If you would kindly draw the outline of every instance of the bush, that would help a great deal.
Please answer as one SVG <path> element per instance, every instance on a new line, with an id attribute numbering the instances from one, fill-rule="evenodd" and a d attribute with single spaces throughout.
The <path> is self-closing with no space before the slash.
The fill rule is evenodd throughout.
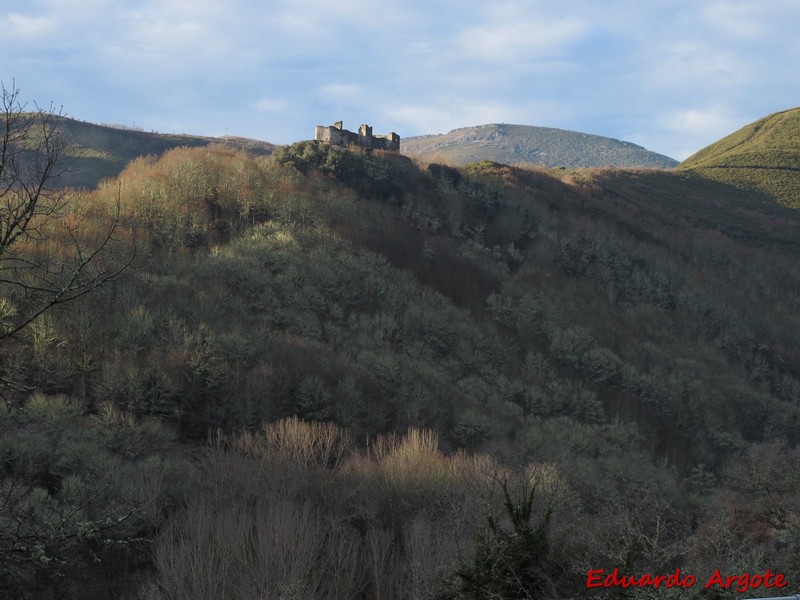
<path id="1" fill-rule="evenodd" d="M 117 587 L 130 583 L 118 575 L 147 564 L 150 536 L 159 527 L 168 503 L 169 467 L 157 458 L 170 446 L 171 436 L 153 421 L 140 422 L 107 406 L 98 417 L 88 417 L 82 404 L 64 397 L 35 394 L 20 409 L 9 409 L 6 404 L 0 404 L 0 456 L 4 458 L 5 470 L 0 489 L 0 592 L 10 594 L 2 597 L 24 598 L 28 594 L 38 594 L 42 597 L 80 598 L 86 590 L 93 588 L 108 598 Z"/>
<path id="2" fill-rule="evenodd" d="M 459 598 L 480 600 L 495 599 L 553 598 L 557 596 L 555 585 L 561 566 L 553 562 L 549 537 L 550 524 L 554 508 L 552 503 L 547 503 L 541 515 L 534 515 L 536 485 L 522 484 L 516 491 L 514 499 L 506 481 L 502 481 L 503 502 L 510 527 L 503 527 L 492 516 L 488 517 L 488 529 L 479 535 L 473 563 L 462 567 L 456 573 L 461 581 Z"/>

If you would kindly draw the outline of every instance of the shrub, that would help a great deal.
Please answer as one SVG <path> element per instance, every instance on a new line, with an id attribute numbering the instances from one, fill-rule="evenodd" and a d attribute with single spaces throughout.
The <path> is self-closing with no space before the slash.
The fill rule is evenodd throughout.
<path id="1" fill-rule="evenodd" d="M 513 499 L 507 481 L 501 481 L 501 486 L 506 517 L 510 526 L 501 526 L 492 515 L 488 517 L 488 528 L 479 535 L 472 565 L 463 565 L 456 573 L 460 580 L 459 598 L 480 600 L 493 599 L 542 598 L 557 597 L 555 583 L 561 567 L 552 560 L 549 533 L 554 506 L 547 502 L 542 514 L 534 515 L 537 486 L 524 483 L 517 489 Z"/>

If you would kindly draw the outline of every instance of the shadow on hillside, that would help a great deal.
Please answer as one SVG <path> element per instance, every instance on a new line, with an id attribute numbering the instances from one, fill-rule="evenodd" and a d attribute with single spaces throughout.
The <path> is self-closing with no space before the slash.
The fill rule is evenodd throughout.
<path id="1" fill-rule="evenodd" d="M 658 219 L 662 226 L 714 230 L 751 246 L 781 250 L 793 254 L 800 254 L 800 211 L 781 205 L 772 196 L 757 190 L 745 189 L 706 178 L 696 173 L 684 171 L 635 171 L 615 170 L 601 172 L 593 180 L 602 190 L 602 194 L 618 203 L 626 204 L 631 213 Z"/>
<path id="2" fill-rule="evenodd" d="M 58 187 L 91 190 L 96 188 L 103 180 L 117 177 L 122 171 L 127 163 L 125 160 L 99 157 L 80 157 L 71 160 L 67 170 L 58 177 L 55 183 Z"/>

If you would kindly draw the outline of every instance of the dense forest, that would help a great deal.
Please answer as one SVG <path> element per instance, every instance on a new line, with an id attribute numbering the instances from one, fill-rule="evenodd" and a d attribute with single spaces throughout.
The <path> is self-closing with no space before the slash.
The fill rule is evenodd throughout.
<path id="1" fill-rule="evenodd" d="M 52 213 L 35 216 L 35 234 L 0 247 L 0 452 L 0 598 L 244 599 L 257 598 L 728 598 L 741 596 L 741 581 L 703 588 L 716 569 L 725 575 L 782 573 L 794 592 L 800 578 L 800 214 L 762 193 L 684 171 L 534 169 L 481 161 L 461 167 L 418 163 L 397 154 L 349 151 L 305 141 L 258 157 L 227 147 L 180 148 L 132 161 L 121 174 L 91 191 L 63 190 Z M 630 575 L 693 574 L 699 582 L 690 588 L 586 588 L 590 570 Z M 76 272 L 89 283 L 68 301 L 52 302 L 54 290 Z M 762 586 L 743 597 L 783 595 Z"/>

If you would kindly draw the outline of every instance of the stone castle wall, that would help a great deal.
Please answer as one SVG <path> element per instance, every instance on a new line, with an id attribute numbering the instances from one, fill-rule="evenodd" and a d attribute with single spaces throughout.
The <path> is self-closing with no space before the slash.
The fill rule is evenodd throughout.
<path id="1" fill-rule="evenodd" d="M 340 121 L 331 126 L 315 126 L 315 140 L 322 141 L 333 145 L 344 146 L 354 145 L 360 147 L 396 151 L 400 151 L 400 136 L 393 132 L 386 135 L 374 135 L 371 126 L 365 124 L 361 124 L 358 133 L 343 129 L 343 123 Z"/>

